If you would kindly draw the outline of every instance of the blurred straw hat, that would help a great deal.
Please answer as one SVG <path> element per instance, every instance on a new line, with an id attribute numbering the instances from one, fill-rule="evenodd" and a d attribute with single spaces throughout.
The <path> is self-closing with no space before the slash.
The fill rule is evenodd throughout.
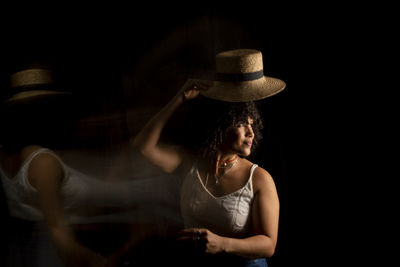
<path id="1" fill-rule="evenodd" d="M 47 69 L 41 68 L 32 68 L 19 71 L 11 75 L 10 80 L 10 87 L 9 98 L 5 100 L 5 104 L 10 104 L 22 101 L 29 101 L 35 98 L 41 97 L 61 95 L 67 95 L 71 94 L 70 92 L 62 91 L 56 89 L 53 84 L 53 79 L 51 71 Z"/>
<path id="2" fill-rule="evenodd" d="M 270 77 L 264 75 L 263 68 L 263 61 L 262 54 L 260 51 L 252 49 L 237 49 L 221 52 L 216 55 L 216 73 L 212 87 L 205 91 L 201 91 L 201 94 L 209 98 L 230 102 L 245 102 L 258 100 L 269 97 L 278 93 L 284 89 L 286 85 L 282 80 Z"/>

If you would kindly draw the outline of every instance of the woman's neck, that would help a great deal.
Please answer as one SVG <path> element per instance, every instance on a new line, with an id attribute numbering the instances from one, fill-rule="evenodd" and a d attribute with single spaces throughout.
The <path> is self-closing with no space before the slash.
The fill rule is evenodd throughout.
<path id="1" fill-rule="evenodd" d="M 238 155 L 234 153 L 218 153 L 214 165 L 214 170 L 217 175 L 222 172 L 223 172 L 223 169 L 228 168 L 229 168 L 237 163 L 238 159 Z"/>
<path id="2" fill-rule="evenodd" d="M 231 165 L 236 164 L 239 159 L 238 155 L 234 153 L 226 153 L 218 152 L 214 157 L 207 159 L 208 158 L 203 158 L 202 163 L 202 169 L 209 173 L 217 175 L 224 171 L 224 168 L 229 168 Z"/>
<path id="3" fill-rule="evenodd" d="M 234 153 L 218 153 L 216 159 L 216 163 L 224 163 L 222 162 L 229 163 L 235 161 L 237 159 L 238 155 Z"/>

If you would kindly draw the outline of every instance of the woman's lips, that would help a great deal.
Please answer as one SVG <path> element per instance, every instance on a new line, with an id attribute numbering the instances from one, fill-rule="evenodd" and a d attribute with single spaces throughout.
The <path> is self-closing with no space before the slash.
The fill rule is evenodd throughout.
<path id="1" fill-rule="evenodd" d="M 251 146 L 252 144 L 252 142 L 250 141 L 245 141 L 244 144 L 248 146 Z"/>

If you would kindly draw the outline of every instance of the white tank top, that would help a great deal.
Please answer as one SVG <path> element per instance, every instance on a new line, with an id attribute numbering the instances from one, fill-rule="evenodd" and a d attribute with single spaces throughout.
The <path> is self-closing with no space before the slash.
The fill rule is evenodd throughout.
<path id="1" fill-rule="evenodd" d="M 132 173 L 132 179 L 128 181 L 111 182 L 103 181 L 87 175 L 67 165 L 52 151 L 45 148 L 41 148 L 32 153 L 23 163 L 16 175 L 10 179 L 0 167 L 0 175 L 8 203 L 9 212 L 11 216 L 31 221 L 40 221 L 44 219 L 38 205 L 38 191 L 29 183 L 28 176 L 28 172 L 29 166 L 34 157 L 42 153 L 49 153 L 56 157 L 60 162 L 64 170 L 65 175 L 62 183 L 61 190 L 62 202 L 68 222 L 73 224 L 78 223 L 125 222 L 129 223 L 134 222 L 146 222 L 154 220 L 154 212 L 158 211 L 159 215 L 175 222 L 179 221 L 179 212 L 174 213 L 170 210 L 178 206 L 178 202 L 171 194 L 170 187 L 170 179 L 164 176 L 156 176 L 144 179 L 136 179 Z M 85 210 L 90 211 L 90 208 L 97 208 L 102 211 L 103 207 L 116 210 L 110 213 L 90 214 L 85 214 Z"/>
<path id="2" fill-rule="evenodd" d="M 247 182 L 243 187 L 232 193 L 219 197 L 212 195 L 203 184 L 196 163 L 184 179 L 181 190 L 181 211 L 184 222 L 185 228 L 206 228 L 215 233 L 221 235 L 233 237 L 245 236 L 251 233 L 251 207 L 254 194 L 252 184 L 252 180 L 253 172 L 257 166 L 255 163 L 251 168 L 249 178 Z"/>

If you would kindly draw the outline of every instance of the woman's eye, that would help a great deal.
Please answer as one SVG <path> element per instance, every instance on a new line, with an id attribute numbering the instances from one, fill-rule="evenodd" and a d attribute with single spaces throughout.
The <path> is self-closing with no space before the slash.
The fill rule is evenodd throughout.
<path id="1" fill-rule="evenodd" d="M 238 125 L 239 129 L 240 127 L 244 127 L 244 123 L 239 123 Z"/>

